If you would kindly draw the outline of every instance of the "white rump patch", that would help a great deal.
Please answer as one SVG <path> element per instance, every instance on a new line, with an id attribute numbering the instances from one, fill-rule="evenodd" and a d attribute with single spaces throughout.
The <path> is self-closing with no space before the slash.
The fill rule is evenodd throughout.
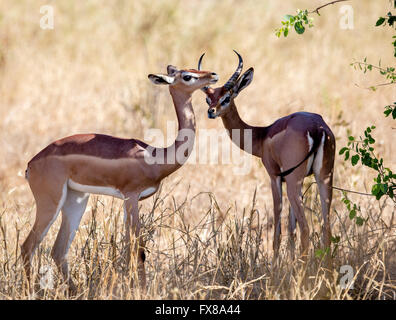
<path id="1" fill-rule="evenodd" d="M 125 200 L 125 196 L 117 189 L 116 188 L 100 186 L 84 185 L 77 183 L 70 179 L 68 181 L 68 187 L 73 190 L 85 193 L 95 194 L 106 195 L 112 196 L 120 199 Z"/>
<path id="2" fill-rule="evenodd" d="M 324 144 L 325 138 L 325 132 L 323 132 L 321 142 L 318 149 L 313 165 L 313 170 L 315 175 L 319 176 L 321 169 L 323 165 Z"/>
<path id="3" fill-rule="evenodd" d="M 310 171 L 312 164 L 314 156 L 314 154 L 312 154 L 308 159 L 307 165 L 307 169 L 306 174 L 308 175 Z M 313 142 L 314 142 L 312 137 L 311 137 L 309 132 L 307 132 L 307 136 L 309 148 L 308 153 L 310 152 L 313 146 Z"/>

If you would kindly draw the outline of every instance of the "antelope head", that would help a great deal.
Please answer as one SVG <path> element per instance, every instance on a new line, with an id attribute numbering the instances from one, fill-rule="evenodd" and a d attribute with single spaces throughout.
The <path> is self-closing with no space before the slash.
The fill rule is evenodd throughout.
<path id="1" fill-rule="evenodd" d="M 216 88 L 211 88 L 210 86 L 206 86 L 201 89 L 205 92 L 206 96 L 206 101 L 209 106 L 208 113 L 208 118 L 214 119 L 219 116 L 222 116 L 227 113 L 230 109 L 230 105 L 233 104 L 233 100 L 237 97 L 240 92 L 250 84 L 253 78 L 254 68 L 249 68 L 245 73 L 240 76 L 243 66 L 243 60 L 239 53 L 234 50 L 239 60 L 238 65 L 234 73 L 224 85 L 220 87 Z M 203 53 L 199 60 L 198 65 L 198 70 L 200 70 L 204 54 Z"/>

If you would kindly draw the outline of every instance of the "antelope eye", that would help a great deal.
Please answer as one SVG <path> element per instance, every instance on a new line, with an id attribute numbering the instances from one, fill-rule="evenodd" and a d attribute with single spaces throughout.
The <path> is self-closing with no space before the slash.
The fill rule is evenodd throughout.
<path id="1" fill-rule="evenodd" d="M 221 105 L 225 105 L 229 103 L 230 102 L 230 98 L 228 95 L 221 103 Z"/>
<path id="2" fill-rule="evenodd" d="M 183 76 L 183 80 L 186 81 L 190 81 L 192 77 L 193 76 L 188 75 L 184 75 L 186 76 Z"/>

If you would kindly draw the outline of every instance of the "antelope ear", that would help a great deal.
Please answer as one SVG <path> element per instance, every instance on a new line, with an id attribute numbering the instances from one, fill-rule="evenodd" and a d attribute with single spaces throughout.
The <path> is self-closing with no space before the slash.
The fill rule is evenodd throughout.
<path id="1" fill-rule="evenodd" d="M 234 87 L 234 94 L 235 96 L 239 94 L 240 92 L 241 91 L 249 85 L 253 79 L 254 69 L 251 67 L 241 76 Z"/>
<path id="2" fill-rule="evenodd" d="M 161 85 L 169 85 L 173 83 L 174 81 L 174 77 L 169 76 L 160 74 L 149 74 L 148 77 L 154 84 Z"/>
<path id="3" fill-rule="evenodd" d="M 172 75 L 176 73 L 178 71 L 177 67 L 176 67 L 172 65 L 168 65 L 167 67 L 167 71 L 168 75 Z"/>

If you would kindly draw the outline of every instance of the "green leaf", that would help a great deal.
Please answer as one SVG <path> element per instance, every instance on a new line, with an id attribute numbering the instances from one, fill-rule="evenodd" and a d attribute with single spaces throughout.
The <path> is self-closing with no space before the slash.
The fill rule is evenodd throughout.
<path id="1" fill-rule="evenodd" d="M 355 210 L 351 210 L 349 214 L 349 218 L 352 220 L 356 215 L 356 211 Z"/>
<path id="2" fill-rule="evenodd" d="M 303 34 L 305 30 L 305 27 L 303 25 L 301 21 L 297 21 L 299 22 L 296 22 L 294 26 L 295 30 L 298 34 Z"/>
<path id="3" fill-rule="evenodd" d="M 384 111 L 385 116 L 388 117 L 390 113 L 391 114 L 392 113 L 392 109 L 388 109 Z M 392 115 L 393 117 L 393 114 Z"/>
<path id="4" fill-rule="evenodd" d="M 360 158 L 359 155 L 354 155 L 353 157 L 352 155 L 351 162 L 354 167 L 358 162 Z"/>
<path id="5" fill-rule="evenodd" d="M 356 223 L 358 226 L 362 226 L 365 220 L 364 219 L 360 217 L 356 217 Z"/>
<path id="6" fill-rule="evenodd" d="M 395 119 L 396 119 L 396 107 L 395 107 L 392 112 L 392 118 Z"/>
<path id="7" fill-rule="evenodd" d="M 388 185 L 386 184 L 380 184 L 380 188 L 382 193 L 386 194 L 388 190 Z"/>
<path id="8" fill-rule="evenodd" d="M 291 15 L 288 14 L 284 16 L 284 18 L 287 22 L 288 21 L 294 20 L 294 17 L 295 16 Z"/>
<path id="9" fill-rule="evenodd" d="M 347 147 L 343 147 L 339 152 L 339 155 L 341 155 L 347 150 L 349 149 Z"/>
<path id="10" fill-rule="evenodd" d="M 373 191 L 371 191 L 373 195 L 377 195 L 380 191 L 380 189 L 379 184 L 375 184 L 374 186 L 373 184 L 372 190 Z M 378 183 L 378 178 L 377 181 Z"/>
<path id="11" fill-rule="evenodd" d="M 381 17 L 377 20 L 376 25 L 376 26 L 380 26 L 381 25 L 385 22 L 386 19 L 383 17 Z"/>
<path id="12" fill-rule="evenodd" d="M 288 35 L 289 29 L 287 28 L 285 28 L 283 33 L 284 37 L 287 37 Z"/>
<path id="13" fill-rule="evenodd" d="M 347 161 L 349 158 L 350 152 L 348 151 L 350 150 L 346 151 L 344 160 Z"/>
<path id="14" fill-rule="evenodd" d="M 375 184 L 372 188 L 372 194 L 375 195 L 376 199 L 379 200 L 380 200 L 380 198 L 385 194 L 382 191 L 381 184 Z"/>

